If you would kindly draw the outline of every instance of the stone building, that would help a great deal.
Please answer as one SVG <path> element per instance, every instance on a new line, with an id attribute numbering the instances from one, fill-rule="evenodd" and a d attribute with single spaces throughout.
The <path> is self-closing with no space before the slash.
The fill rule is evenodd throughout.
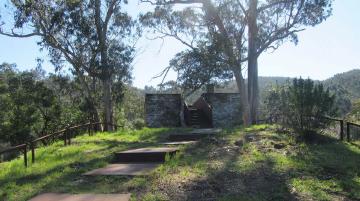
<path id="1" fill-rule="evenodd" d="M 181 127 L 181 117 L 182 99 L 181 94 L 145 94 L 145 111 L 146 117 L 145 121 L 148 127 Z"/>
<path id="2" fill-rule="evenodd" d="M 206 128 L 211 127 L 229 127 L 242 124 L 242 112 L 240 104 L 240 93 L 203 93 L 200 98 L 191 105 L 187 104 L 182 98 L 181 94 L 146 94 L 145 101 L 145 105 L 146 123 L 148 127 L 174 127 L 185 126 Z"/>
<path id="3" fill-rule="evenodd" d="M 206 93 L 202 95 L 202 96 L 207 103 L 211 106 L 212 122 L 213 127 L 226 127 L 240 125 L 242 124 L 242 111 L 240 101 L 240 94 L 238 93 Z"/>

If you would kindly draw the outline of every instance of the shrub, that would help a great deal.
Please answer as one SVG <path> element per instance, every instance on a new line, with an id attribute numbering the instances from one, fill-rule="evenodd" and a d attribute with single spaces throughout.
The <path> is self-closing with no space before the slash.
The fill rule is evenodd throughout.
<path id="1" fill-rule="evenodd" d="M 324 89 L 323 84 L 315 84 L 313 80 L 307 79 L 305 80 L 301 78 L 299 79 L 294 79 L 291 85 L 280 88 L 278 87 L 270 93 L 266 99 L 265 104 L 267 104 L 267 108 L 271 108 L 270 112 L 276 112 L 280 117 L 278 122 L 284 126 L 290 128 L 299 133 L 305 136 L 311 135 L 320 129 L 325 127 L 329 122 L 323 116 L 333 116 L 336 112 L 334 105 L 335 96 L 331 95 L 328 89 Z"/>
<path id="2" fill-rule="evenodd" d="M 145 127 L 145 123 L 144 119 L 138 118 L 134 120 L 133 123 L 133 127 L 136 129 L 141 129 Z"/>

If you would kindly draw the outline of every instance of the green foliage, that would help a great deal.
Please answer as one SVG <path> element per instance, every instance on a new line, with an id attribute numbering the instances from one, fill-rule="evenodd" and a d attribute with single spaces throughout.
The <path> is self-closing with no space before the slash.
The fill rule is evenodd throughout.
<path id="1" fill-rule="evenodd" d="M 41 136 L 59 128 L 57 117 L 61 116 L 61 108 L 53 90 L 45 86 L 45 83 L 41 80 L 37 80 L 37 75 L 32 72 L 24 72 L 18 73 L 13 69 L 1 70 L 0 75 L 2 81 L 0 85 L 2 89 L 0 93 L 1 105 L 0 120 L 0 127 L 1 139 L 13 145 L 24 143 L 35 137 Z"/>
<path id="2" fill-rule="evenodd" d="M 331 78 L 328 79 L 324 81 L 324 85 L 328 87 L 331 90 L 335 89 L 334 90 L 338 89 L 343 90 L 343 94 L 341 95 L 345 96 L 351 100 L 354 101 L 359 98 L 360 98 L 360 84 L 359 80 L 360 74 L 360 70 L 358 69 L 354 69 L 356 70 L 353 70 L 335 75 Z"/>
<path id="3" fill-rule="evenodd" d="M 360 97 L 360 85 L 359 80 L 360 74 L 360 70 L 356 69 L 358 70 L 353 70 L 346 72 L 338 74 L 324 81 L 324 86 L 328 87 L 332 92 L 336 94 L 335 104 L 339 107 L 339 113 L 341 117 L 345 117 L 352 109 L 352 102 L 356 102 Z"/>
<path id="4" fill-rule="evenodd" d="M 307 26 L 314 26 L 322 22 L 331 15 L 331 4 L 332 0 L 315 1 L 311 0 L 297 1 L 281 1 L 275 3 L 271 1 L 249 1 L 244 0 L 232 1 L 173 1 L 153 0 L 148 2 L 152 2 L 157 4 L 153 12 L 149 12 L 141 16 L 141 21 L 145 27 L 151 28 L 150 34 L 157 33 L 156 38 L 172 37 L 178 40 L 190 49 L 178 53 L 171 61 L 168 68 L 163 71 L 163 75 L 166 75 L 169 69 L 172 68 L 179 73 L 177 82 L 187 89 L 199 89 L 202 85 L 220 80 L 228 80 L 235 76 L 238 82 L 241 73 L 243 73 L 243 67 L 248 58 L 257 58 L 260 54 L 269 49 L 275 50 L 282 44 L 287 41 L 298 43 L 297 33 Z M 256 33 L 251 33 L 244 30 L 253 28 L 249 23 L 250 19 L 254 19 L 257 26 Z M 255 39 L 254 43 L 255 45 L 252 55 L 248 51 L 250 49 L 248 43 L 251 39 Z M 249 16 L 252 14 L 250 6 L 254 2 L 256 2 L 255 16 Z M 185 4 L 179 8 L 172 5 L 180 5 Z"/>
<path id="5" fill-rule="evenodd" d="M 93 120 L 94 109 L 92 103 L 101 108 L 102 87 L 96 83 L 94 86 L 94 99 L 91 104 L 85 93 L 78 77 L 73 77 L 69 75 L 55 74 L 46 75 L 44 71 L 40 68 L 34 70 L 21 72 L 16 69 L 16 65 L 3 63 L 0 67 L 0 143 L 10 143 L 10 145 L 17 145 L 64 128 L 70 125 L 76 125 L 86 123 Z M 114 82 L 112 94 L 116 116 L 113 120 L 119 125 L 125 125 L 126 128 L 135 129 L 140 129 L 145 127 L 144 116 L 144 92 L 134 87 L 128 86 L 120 82 Z M 93 79 L 85 80 L 90 83 Z M 47 141 L 42 142 L 47 143 Z"/>
<path id="6" fill-rule="evenodd" d="M 85 1 L 74 0 L 74 1 L 63 0 L 55 1 L 51 0 L 31 1 L 10 1 L 6 3 L 4 8 L 12 12 L 13 20 L 0 24 L 0 34 L 15 37 L 30 37 L 37 36 L 40 40 L 38 43 L 41 49 L 46 49 L 51 59 L 50 61 L 55 67 L 55 71 L 59 72 L 65 67 L 71 67 L 70 70 L 74 76 L 77 86 L 81 88 L 80 92 L 85 98 L 81 99 L 82 111 L 89 113 L 88 118 L 97 121 L 101 121 L 100 114 L 101 109 L 103 112 L 104 120 L 111 123 L 113 116 L 113 107 L 121 103 L 122 96 L 125 83 L 129 83 L 131 79 L 131 64 L 133 60 L 135 52 L 134 46 L 135 42 L 139 36 L 140 31 L 136 26 L 136 21 L 131 18 L 123 8 L 127 1 L 109 1 L 105 0 Z"/>
<path id="7" fill-rule="evenodd" d="M 327 116 L 332 116 L 336 114 L 336 111 L 334 105 L 335 96 L 330 94 L 328 89 L 325 90 L 322 84 L 315 84 L 313 80 L 307 79 L 306 80 L 299 78 L 301 79 L 294 79 L 292 85 L 276 89 L 270 92 L 265 102 L 270 116 L 281 119 L 280 122 L 285 126 L 289 127 L 302 134 L 310 133 L 326 126 L 328 121 L 322 117 Z"/>
<path id="8" fill-rule="evenodd" d="M 134 129 L 140 129 L 146 126 L 144 121 L 145 117 L 144 104 L 145 106 L 145 96 L 144 91 L 131 86 L 126 86 L 126 88 L 124 91 L 123 99 L 116 109 L 116 120 L 118 124 L 123 125 L 127 128 Z"/>

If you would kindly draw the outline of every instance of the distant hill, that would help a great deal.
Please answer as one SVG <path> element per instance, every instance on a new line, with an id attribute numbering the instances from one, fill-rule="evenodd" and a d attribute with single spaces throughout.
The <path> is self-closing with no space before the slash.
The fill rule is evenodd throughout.
<path id="1" fill-rule="evenodd" d="M 339 115 L 342 116 L 346 115 L 347 113 L 351 111 L 352 106 L 351 102 L 357 102 L 360 98 L 360 69 L 357 69 L 346 72 L 338 74 L 330 78 L 323 81 L 315 81 L 318 82 L 323 83 L 325 87 L 330 89 L 330 91 L 336 95 L 336 104 L 339 109 Z M 286 77 L 259 77 L 260 103 L 265 98 L 267 89 L 268 89 L 272 86 L 286 84 L 286 82 L 290 82 L 294 78 Z M 215 92 L 237 92 L 237 89 L 235 81 L 230 81 L 224 83 L 220 86 L 215 89 Z"/>
<path id="2" fill-rule="evenodd" d="M 330 78 L 323 81 L 317 81 L 322 83 L 332 91 L 337 93 L 343 95 L 352 100 L 360 99 L 360 69 L 357 69 L 338 74 Z M 260 95 L 265 90 L 272 86 L 278 85 L 282 85 L 289 81 L 290 81 L 294 78 L 286 77 L 269 77 L 259 76 L 259 83 Z M 216 92 L 236 92 L 237 90 L 235 81 L 228 82 L 224 82 L 221 86 L 216 88 Z"/>
<path id="3" fill-rule="evenodd" d="M 338 74 L 324 81 L 323 82 L 325 86 L 329 87 L 330 90 L 335 91 L 339 91 L 343 92 L 341 94 L 345 95 L 352 100 L 360 99 L 360 69 L 356 69 L 350 71 Z"/>
<path id="4" fill-rule="evenodd" d="M 323 81 L 315 81 L 323 83 L 325 87 L 329 88 L 332 93 L 336 94 L 337 99 L 335 104 L 339 106 L 340 115 L 344 115 L 351 110 L 351 102 L 354 102 L 360 99 L 360 69 L 357 69 L 342 73 L 337 74 L 330 78 Z M 259 79 L 260 101 L 261 103 L 265 95 L 268 88 L 272 86 L 286 84 L 286 82 L 290 82 L 294 78 L 286 77 L 270 77 L 260 76 Z M 224 82 L 219 85 L 215 87 L 215 92 L 219 93 L 223 93 L 238 92 L 236 82 L 233 80 L 231 81 Z M 205 86 L 203 88 L 195 92 L 187 98 L 187 102 L 191 103 L 197 99 L 201 94 L 205 92 Z M 147 93 L 153 93 L 158 91 L 154 88 L 150 87 L 146 87 L 144 91 Z M 165 92 L 179 92 L 176 90 L 170 89 Z"/>

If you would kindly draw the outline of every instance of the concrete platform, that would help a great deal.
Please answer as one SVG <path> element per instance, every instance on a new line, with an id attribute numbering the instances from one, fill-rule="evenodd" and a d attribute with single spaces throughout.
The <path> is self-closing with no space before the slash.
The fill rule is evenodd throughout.
<path id="1" fill-rule="evenodd" d="M 168 139 L 173 142 L 182 141 L 195 141 L 208 137 L 214 136 L 219 133 L 222 132 L 222 129 L 214 128 L 207 128 L 205 129 L 195 129 L 187 133 L 175 134 L 171 134 Z"/>
<path id="2" fill-rule="evenodd" d="M 176 141 L 172 142 L 165 142 L 160 144 L 167 145 L 182 145 L 195 144 L 199 142 L 197 141 Z"/>
<path id="3" fill-rule="evenodd" d="M 115 153 L 116 161 L 118 163 L 148 163 L 148 162 L 152 163 L 161 162 L 165 162 L 165 158 L 167 154 L 171 157 L 180 149 L 177 148 L 164 147 L 160 148 L 144 148 L 131 150 Z"/>
<path id="4" fill-rule="evenodd" d="M 46 193 L 36 196 L 36 197 L 29 200 L 30 201 L 129 201 L 130 199 L 130 194 L 66 194 L 50 193 Z"/>
<path id="5" fill-rule="evenodd" d="M 103 168 L 96 169 L 88 172 L 82 175 L 90 176 L 97 175 L 113 175 L 126 176 L 147 175 L 150 173 L 160 165 L 159 163 L 135 163 L 133 164 L 111 164 Z"/>
<path id="6" fill-rule="evenodd" d="M 191 131 L 190 132 L 190 133 L 195 134 L 217 134 L 222 132 L 222 129 L 216 128 L 207 128 L 203 129 L 195 129 Z"/>
<path id="7" fill-rule="evenodd" d="M 209 137 L 214 136 L 214 134 L 202 133 L 184 133 L 180 134 L 173 134 L 169 135 L 168 139 L 173 142 L 184 141 L 196 141 L 205 138 Z"/>

